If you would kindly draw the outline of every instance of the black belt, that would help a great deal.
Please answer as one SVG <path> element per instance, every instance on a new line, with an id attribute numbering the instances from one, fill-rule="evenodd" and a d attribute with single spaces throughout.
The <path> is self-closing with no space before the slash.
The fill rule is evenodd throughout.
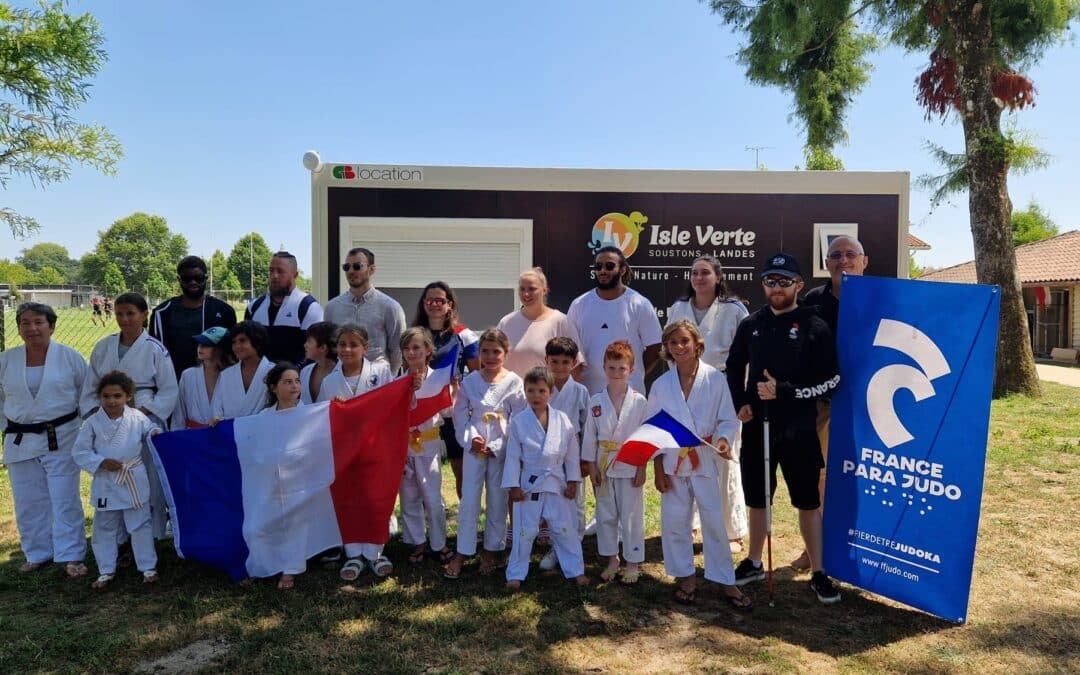
<path id="1" fill-rule="evenodd" d="M 47 433 L 48 439 L 48 449 L 55 452 L 58 448 L 58 444 L 55 431 L 56 428 L 74 420 L 80 416 L 77 410 L 55 419 L 45 422 L 25 424 L 9 420 L 5 429 L 5 434 L 15 434 L 14 445 L 20 445 L 24 434 L 28 433 L 35 434 Z"/>
<path id="2" fill-rule="evenodd" d="M 155 386 L 138 386 L 134 389 L 137 391 L 148 391 L 146 390 L 152 391 L 155 395 L 158 391 L 158 388 Z"/>

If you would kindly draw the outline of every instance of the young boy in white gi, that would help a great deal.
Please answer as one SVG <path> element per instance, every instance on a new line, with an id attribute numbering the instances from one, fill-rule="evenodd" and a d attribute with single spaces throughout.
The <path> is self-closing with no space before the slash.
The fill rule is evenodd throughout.
<path id="1" fill-rule="evenodd" d="M 574 580 L 580 585 L 588 585 L 589 580 L 585 573 L 580 539 L 574 516 L 574 502 L 581 480 L 578 441 L 569 417 L 549 405 L 555 380 L 546 368 L 534 368 L 527 373 L 523 383 L 528 408 L 512 418 L 509 426 L 502 487 L 508 489 L 513 503 L 515 535 L 506 574 L 508 589 L 517 591 L 527 575 L 532 546 L 539 530 L 540 519 L 545 519 L 549 523 L 551 539 L 565 576 Z"/>
<path id="2" fill-rule="evenodd" d="M 159 581 L 156 567 L 157 559 L 151 522 L 150 485 L 142 454 L 143 443 L 150 436 L 160 432 L 160 428 L 143 413 L 127 404 L 135 397 L 136 388 L 132 378 L 120 371 L 111 371 L 100 377 L 97 384 L 99 407 L 87 420 L 79 432 L 72 449 L 72 457 L 75 463 L 92 475 L 91 501 L 96 508 L 91 542 L 100 575 L 91 587 L 98 589 L 104 588 L 115 578 L 118 555 L 118 537 L 121 527 L 127 527 L 137 567 L 147 584 Z"/>
<path id="3" fill-rule="evenodd" d="M 647 402 L 643 395 L 628 386 L 634 363 L 633 349 L 627 341 L 619 340 L 609 345 L 604 355 L 603 367 L 608 383 L 605 389 L 591 397 L 582 440 L 582 459 L 584 470 L 591 477 L 596 498 L 596 519 L 597 547 L 599 555 L 606 559 L 606 567 L 600 576 L 603 582 L 611 582 L 620 571 L 619 544 L 621 539 L 623 556 L 627 563 L 619 581 L 624 587 L 638 584 L 640 573 L 639 564 L 645 560 L 643 487 L 646 477 L 646 469 L 615 461 L 619 448 L 646 418 Z"/>

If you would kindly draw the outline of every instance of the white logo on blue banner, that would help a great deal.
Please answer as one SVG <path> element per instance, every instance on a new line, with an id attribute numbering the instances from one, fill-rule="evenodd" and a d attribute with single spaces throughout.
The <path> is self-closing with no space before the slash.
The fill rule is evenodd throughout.
<path id="1" fill-rule="evenodd" d="M 825 507 L 824 564 L 829 575 L 958 623 L 965 623 L 980 508 L 1000 298 L 997 287 L 923 282 L 869 277 L 844 277 L 837 341 L 841 383 L 832 404 Z"/>

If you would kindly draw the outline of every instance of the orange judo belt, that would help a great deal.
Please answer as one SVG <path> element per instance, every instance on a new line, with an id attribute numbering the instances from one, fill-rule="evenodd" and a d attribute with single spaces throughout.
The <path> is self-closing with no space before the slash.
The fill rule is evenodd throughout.
<path id="1" fill-rule="evenodd" d="M 679 450 L 679 457 L 675 469 L 675 475 L 678 475 L 679 470 L 684 459 L 689 459 L 692 470 L 696 470 L 701 462 L 696 447 L 681 447 Z M 711 444 L 712 439 L 711 435 L 703 438 L 704 444 Z"/>

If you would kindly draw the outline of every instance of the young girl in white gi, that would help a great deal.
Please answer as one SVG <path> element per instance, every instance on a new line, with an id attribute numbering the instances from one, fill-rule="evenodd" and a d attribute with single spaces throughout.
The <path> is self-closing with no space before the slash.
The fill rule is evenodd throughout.
<path id="1" fill-rule="evenodd" d="M 316 402 L 333 400 L 346 401 L 388 382 L 392 379 L 388 366 L 382 361 L 373 363 L 365 358 L 369 338 L 366 330 L 358 325 L 348 323 L 338 327 L 335 338 L 337 347 L 338 361 L 334 369 L 322 382 Z M 368 565 L 376 576 L 385 577 L 393 572 L 393 565 L 383 554 L 383 545 L 370 542 L 344 542 L 344 549 L 347 559 L 339 573 L 343 580 L 354 581 Z"/>
<path id="2" fill-rule="evenodd" d="M 443 418 L 440 413 L 409 430 L 409 448 L 400 489 L 400 498 L 403 523 L 403 541 L 415 547 L 408 559 L 410 564 L 420 564 L 428 554 L 433 553 L 444 565 L 453 558 L 453 553 L 446 545 L 446 523 L 445 508 L 441 492 L 441 440 L 439 431 Z M 432 371 L 429 366 L 434 350 L 433 338 L 427 328 L 413 327 L 406 330 L 401 337 L 400 346 L 407 372 L 414 378 L 414 385 L 417 389 Z M 425 512 L 428 530 L 425 537 Z"/>
<path id="3" fill-rule="evenodd" d="M 322 321 L 311 325 L 308 329 L 304 347 L 306 360 L 310 362 L 300 371 L 301 383 L 301 400 L 306 404 L 310 404 L 318 400 L 323 380 L 333 371 L 337 364 L 335 335 L 336 327 L 332 322 Z"/>
<path id="4" fill-rule="evenodd" d="M 683 448 L 660 455 L 654 461 L 656 487 L 662 494 L 661 527 L 665 569 L 677 582 L 675 600 L 686 605 L 696 601 L 696 570 L 694 564 L 692 529 L 693 508 L 696 503 L 700 514 L 705 565 L 705 578 L 721 585 L 725 599 L 733 608 L 744 611 L 752 608 L 752 602 L 735 585 L 734 569 L 726 534 L 724 504 L 717 476 L 717 462 L 731 460 L 731 448 L 738 426 L 725 376 L 701 360 L 705 342 L 691 321 L 681 320 L 669 323 L 662 335 L 663 355 L 673 367 L 654 382 L 648 401 L 648 416 L 664 410 L 683 425 L 711 445 Z"/>
<path id="5" fill-rule="evenodd" d="M 179 393 L 177 405 L 170 420 L 170 430 L 179 430 L 206 427 L 213 419 L 211 404 L 218 380 L 222 371 L 233 363 L 232 351 L 223 340 L 229 331 L 223 327 L 213 327 L 194 337 L 197 347 L 198 364 L 185 370 L 181 375 L 179 382 Z"/>
<path id="6" fill-rule="evenodd" d="M 605 352 L 603 366 L 607 381 L 605 389 L 591 397 L 582 440 L 582 460 L 592 481 L 596 502 L 596 518 L 597 548 L 600 556 L 608 559 L 600 578 L 606 582 L 613 580 L 620 572 L 619 542 L 622 541 L 622 552 L 627 565 L 621 574 L 620 585 L 629 586 L 637 585 L 640 575 L 640 563 L 644 561 L 644 511 L 643 488 L 646 477 L 646 467 L 636 467 L 614 460 L 621 446 L 646 418 L 647 401 L 643 395 L 629 387 L 629 378 L 634 366 L 634 353 L 628 341 L 620 340 L 609 345 Z"/>
<path id="7" fill-rule="evenodd" d="M 89 368 L 82 392 L 82 407 L 84 418 L 97 410 L 97 385 L 104 374 L 116 370 L 126 373 L 135 383 L 134 405 L 159 428 L 168 428 L 166 421 L 175 409 L 179 396 L 179 388 L 173 365 L 166 347 L 146 331 L 149 309 L 146 301 L 139 293 L 125 293 L 115 298 L 114 313 L 120 332 L 100 340 L 91 353 Z M 167 513 L 163 489 L 148 446 L 144 446 L 142 453 L 150 486 L 149 499 L 152 531 L 155 539 L 166 539 Z"/>
<path id="8" fill-rule="evenodd" d="M 118 540 L 122 527 L 129 533 L 137 569 L 143 573 L 143 583 L 148 584 L 158 582 L 157 558 L 151 525 L 150 486 L 142 449 L 148 437 L 160 432 L 160 427 L 140 411 L 129 406 L 136 394 L 136 385 L 128 375 L 120 371 L 111 371 L 98 378 L 97 397 L 99 404 L 80 430 L 72 450 L 72 458 L 83 469 L 92 475 L 91 501 L 95 508 L 91 543 L 100 574 L 91 586 L 96 589 L 103 589 L 115 578 L 118 555 Z M 118 301 L 117 311 L 118 317 L 122 306 Z"/>
<path id="9" fill-rule="evenodd" d="M 241 321 L 229 330 L 228 340 L 237 363 L 222 371 L 211 401 L 212 425 L 221 420 L 257 414 L 266 407 L 268 398 L 264 381 L 274 364 L 262 355 L 268 334 L 266 327 L 254 321 Z"/>
<path id="10" fill-rule="evenodd" d="M 547 368 L 539 367 L 529 371 L 523 382 L 528 407 L 511 419 L 506 441 L 507 445 L 502 487 L 508 490 L 513 503 L 515 535 L 506 575 L 508 589 L 517 591 L 526 577 L 533 543 L 538 533 L 541 519 L 547 520 L 551 540 L 566 578 L 575 579 L 578 585 L 588 585 L 576 519 L 575 499 L 581 480 L 578 441 L 573 425 L 566 414 L 549 405 L 555 384 L 553 376 Z"/>
<path id="11" fill-rule="evenodd" d="M 449 579 L 457 579 L 467 558 L 476 554 L 476 538 L 482 497 L 486 488 L 486 518 L 480 568 L 481 575 L 491 574 L 497 567 L 496 554 L 506 549 L 507 491 L 501 487 L 503 475 L 506 430 L 511 417 L 526 406 L 521 378 L 503 366 L 510 346 L 507 337 L 497 329 L 488 329 L 479 338 L 480 370 L 465 376 L 459 389 L 453 415 L 460 442 L 466 450 L 463 467 L 462 496 L 458 517 L 457 553 L 445 569 L 444 576 Z"/>
<path id="12" fill-rule="evenodd" d="M 545 344 L 545 364 L 554 379 L 554 385 L 550 402 L 551 406 L 567 415 L 570 420 L 576 437 L 580 443 L 581 433 L 584 426 L 589 397 L 588 389 L 571 377 L 572 371 L 579 362 L 579 347 L 573 339 L 566 337 L 554 337 Z M 575 512 L 578 525 L 579 537 L 583 539 L 586 533 L 585 486 L 583 482 L 577 490 L 575 502 Z M 540 560 L 540 568 L 544 570 L 554 569 L 558 562 L 554 547 Z M 546 523 L 541 523 L 540 536 L 541 543 L 548 539 L 549 529 Z"/>
<path id="13" fill-rule="evenodd" d="M 269 405 L 259 415 L 271 415 L 288 414 L 302 404 L 300 374 L 294 363 L 280 362 L 273 366 L 265 378 Z M 306 557 L 301 555 L 283 569 L 277 585 L 279 591 L 294 589 L 296 576 L 306 571 Z M 304 537 L 294 536 L 294 540 L 302 541 Z"/>
<path id="14" fill-rule="evenodd" d="M 84 516 L 79 490 L 80 470 L 71 458 L 71 448 L 79 429 L 79 396 L 87 371 L 85 359 L 74 349 L 51 340 L 58 319 L 55 311 L 47 305 L 29 302 L 17 307 L 15 318 L 22 344 L 0 352 L 0 429 L 4 429 L 3 458 L 9 477 L 14 504 L 15 520 L 25 561 L 18 569 L 22 574 L 37 571 L 51 561 L 64 564 L 69 577 L 86 576 Z"/>

